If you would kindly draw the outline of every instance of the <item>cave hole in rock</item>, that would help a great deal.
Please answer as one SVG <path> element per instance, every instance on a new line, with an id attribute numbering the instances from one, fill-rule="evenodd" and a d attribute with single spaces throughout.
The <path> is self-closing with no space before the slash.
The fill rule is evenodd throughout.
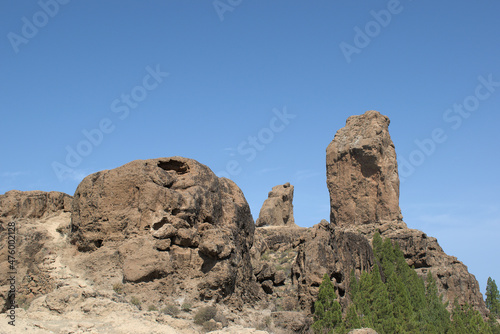
<path id="1" fill-rule="evenodd" d="M 185 174 L 189 172 L 189 168 L 188 164 L 185 163 L 177 160 L 169 160 L 165 161 L 159 161 L 158 163 L 158 167 L 162 168 L 163 170 L 170 171 L 170 170 L 174 171 L 178 174 Z"/>
<path id="2" fill-rule="evenodd" d="M 213 268 L 217 263 L 217 259 L 211 257 L 199 252 L 200 257 L 202 258 L 204 262 L 203 263 L 201 269 L 201 271 L 205 274 L 212 270 Z"/>
<path id="3" fill-rule="evenodd" d="M 367 178 L 370 177 L 378 172 L 379 172 L 379 167 L 377 166 L 376 157 L 372 155 L 367 154 L 360 149 L 353 149 L 352 151 L 352 155 L 353 157 L 358 163 L 361 168 L 361 172 L 363 176 Z"/>
<path id="4" fill-rule="evenodd" d="M 345 295 L 345 289 L 339 287 L 338 289 L 339 297 L 344 297 Z"/>
<path id="5" fill-rule="evenodd" d="M 168 223 L 168 220 L 166 218 L 162 218 L 160 221 L 153 224 L 153 230 L 157 231 L 158 230 L 166 224 Z"/>
<path id="6" fill-rule="evenodd" d="M 158 270 L 154 270 L 140 278 L 131 282 L 137 283 L 146 282 L 144 283 L 149 282 L 159 279 L 163 278 L 165 276 L 164 272 Z"/>
<path id="7" fill-rule="evenodd" d="M 99 240 L 95 240 L 94 243 L 97 248 L 98 248 L 102 247 L 103 241 L 102 239 L 97 239 Z"/>
<path id="8" fill-rule="evenodd" d="M 171 214 L 174 216 L 178 215 L 181 211 L 181 210 L 177 208 L 173 208 L 175 209 L 172 209 Z"/>
<path id="9" fill-rule="evenodd" d="M 334 278 L 339 285 L 342 282 L 343 278 L 343 276 L 341 272 L 334 272 L 331 276 L 331 278 Z"/>
<path id="10" fill-rule="evenodd" d="M 207 216 L 206 218 L 205 216 L 204 222 L 207 223 L 214 225 L 212 224 L 214 224 L 214 220 L 211 216 Z"/>

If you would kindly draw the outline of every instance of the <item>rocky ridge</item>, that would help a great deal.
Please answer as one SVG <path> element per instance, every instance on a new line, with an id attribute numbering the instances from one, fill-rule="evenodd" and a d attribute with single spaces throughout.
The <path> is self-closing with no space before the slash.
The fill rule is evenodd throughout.
<path id="1" fill-rule="evenodd" d="M 19 282 L 17 302 L 20 325 L 27 331 L 37 333 L 128 333 L 131 329 L 138 333 L 198 333 L 204 329 L 192 322 L 194 311 L 205 305 L 216 305 L 220 317 L 211 324 L 219 328 L 215 333 L 267 333 L 249 327 L 256 327 L 278 333 L 305 333 L 312 322 L 311 315 L 322 277 L 326 273 L 331 277 L 343 306 L 347 307 L 351 268 L 356 276 L 371 269 L 374 264 L 371 240 L 375 231 L 399 244 L 408 262 L 423 277 L 429 270 L 437 280 L 439 291 L 450 301 L 468 302 L 483 313 L 487 313 L 477 281 L 455 257 L 445 254 L 435 239 L 418 230 L 409 229 L 403 221 L 399 204 L 399 184 L 395 150 L 388 131 L 389 119 L 374 110 L 361 115 L 350 117 L 327 148 L 327 185 L 330 193 L 331 223 L 324 221 L 310 228 L 297 227 L 293 217 L 293 185 L 287 184 L 273 187 L 255 225 L 243 193 L 232 181 L 218 177 L 207 167 L 191 159 L 176 157 L 134 161 L 123 166 L 89 175 L 79 185 L 73 197 L 57 192 L 26 192 L 12 191 L 0 196 L 0 273 L 7 273 L 6 225 L 13 220 L 18 226 Z M 0 278 L 0 307 L 4 313 L 10 306 L 8 298 L 8 277 L 2 274 Z M 184 310 L 173 316 L 154 310 L 164 305 L 178 307 L 191 304 L 191 311 Z M 2 319 L 0 332 L 15 333 Z"/>

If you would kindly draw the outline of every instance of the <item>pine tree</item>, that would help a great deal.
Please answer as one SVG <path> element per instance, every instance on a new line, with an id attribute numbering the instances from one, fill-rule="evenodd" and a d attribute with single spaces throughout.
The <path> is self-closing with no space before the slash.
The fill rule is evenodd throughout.
<path id="1" fill-rule="evenodd" d="M 375 331 L 383 333 L 395 333 L 396 324 L 392 308 L 386 286 L 381 279 L 379 266 L 375 264 L 370 275 L 371 281 L 368 298 L 370 310 L 370 323 L 373 324 Z"/>
<path id="2" fill-rule="evenodd" d="M 346 316 L 345 321 L 345 325 L 346 329 L 350 330 L 354 329 L 361 328 L 361 322 L 357 313 L 357 310 L 356 305 L 353 304 L 348 307 Z"/>
<path id="3" fill-rule="evenodd" d="M 318 298 L 314 305 L 314 319 L 315 321 L 312 326 L 315 333 L 333 333 L 335 327 L 341 324 L 342 318 L 341 306 L 337 300 L 336 294 L 333 285 L 329 276 L 325 274 L 319 289 Z"/>
<path id="4" fill-rule="evenodd" d="M 442 295 L 438 294 L 437 284 L 430 271 L 427 274 L 425 296 L 426 306 L 421 313 L 422 317 L 421 322 L 428 333 L 447 333 L 450 326 L 450 314 L 446 308 L 446 304 L 442 303 Z"/>
<path id="5" fill-rule="evenodd" d="M 473 309 L 469 304 L 465 304 L 464 306 L 460 306 L 455 299 L 452 315 L 452 321 L 450 329 L 450 332 L 454 334 L 491 334 L 491 328 L 484 321 L 482 317 L 478 311 Z"/>
<path id="6" fill-rule="evenodd" d="M 486 307 L 490 310 L 491 314 L 490 316 L 496 317 L 500 317 L 500 294 L 498 290 L 497 286 L 495 282 L 490 276 L 487 281 L 486 294 Z"/>

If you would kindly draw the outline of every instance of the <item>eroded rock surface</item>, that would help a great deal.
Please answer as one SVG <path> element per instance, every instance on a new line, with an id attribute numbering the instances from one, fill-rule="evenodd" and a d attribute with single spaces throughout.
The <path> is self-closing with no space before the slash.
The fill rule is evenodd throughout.
<path id="1" fill-rule="evenodd" d="M 24 191 L 12 190 L 0 196 L 0 220 L 3 217 L 11 219 L 28 218 L 39 218 L 61 211 L 70 212 L 71 208 L 72 197 L 64 193 L 53 191 L 49 192 L 39 191 Z"/>
<path id="2" fill-rule="evenodd" d="M 273 187 L 264 203 L 260 211 L 259 216 L 256 222 L 257 227 L 268 226 L 296 226 L 295 223 L 293 213 L 293 202 L 294 186 L 287 182 L 286 184 Z"/>
<path id="3" fill-rule="evenodd" d="M 338 130 L 334 138 L 327 148 L 326 162 L 327 170 L 327 185 L 329 190 L 331 210 L 330 221 L 336 225 L 353 225 L 373 223 L 394 222 L 402 219 L 399 203 L 399 182 L 395 148 L 388 131 L 389 118 L 376 111 L 371 110 L 362 115 L 349 117 L 344 128 Z"/>
<path id="4" fill-rule="evenodd" d="M 427 273 L 431 272 L 437 283 L 439 293 L 443 294 L 444 300 L 449 302 L 448 307 L 450 311 L 456 298 L 461 305 L 467 303 L 472 305 L 483 314 L 487 314 L 487 312 L 478 282 L 473 274 L 469 273 L 467 267 L 454 256 L 447 255 L 440 246 L 436 238 L 430 236 L 419 230 L 408 228 L 405 223 L 401 222 L 398 224 L 385 224 L 381 225 L 375 224 L 360 226 L 357 227 L 357 231 L 371 240 L 375 232 L 379 231 L 382 237 L 391 239 L 393 242 L 397 242 L 405 257 L 408 264 L 414 268 L 421 278 L 425 280 Z"/>
<path id="5" fill-rule="evenodd" d="M 250 254 L 255 226 L 247 203 L 240 189 L 230 180 L 217 177 L 208 167 L 193 160 L 180 157 L 134 161 L 118 168 L 89 175 L 79 185 L 74 196 L 71 231 L 71 240 L 81 252 L 91 252 L 96 257 L 108 257 L 111 251 L 117 254 L 116 264 L 124 282 L 138 286 L 142 282 L 160 298 L 162 294 L 173 294 L 182 293 L 194 298 L 220 300 L 234 295 L 235 302 L 241 303 L 257 292 L 250 261 Z"/>
<path id="6" fill-rule="evenodd" d="M 466 302 L 472 305 L 484 315 L 487 311 L 476 278 L 468 272 L 467 267 L 455 257 L 446 255 L 435 239 L 418 230 L 409 229 L 402 219 L 399 203 L 399 182 L 395 149 L 388 131 L 389 119 L 378 112 L 371 110 L 362 115 L 349 117 L 344 128 L 339 130 L 327 148 L 327 183 L 330 194 L 331 212 L 331 223 L 339 229 L 362 235 L 371 240 L 375 232 L 379 231 L 383 237 L 390 238 L 393 242 L 397 242 L 404 253 L 408 264 L 414 267 L 423 278 L 429 270 L 436 279 L 439 291 L 443 293 L 451 308 L 456 297 L 462 305 Z"/>
<path id="7" fill-rule="evenodd" d="M 55 245 L 52 241 L 54 235 L 59 236 L 57 229 L 61 230 L 68 225 L 72 197 L 66 194 L 57 192 L 29 191 L 25 192 L 13 190 L 0 196 L 0 313 L 10 308 L 13 301 L 17 307 L 28 303 L 33 299 L 53 291 L 64 275 L 55 270 L 54 264 L 57 260 Z M 15 282 L 15 300 L 11 292 L 11 282 Z M 14 254 L 9 252 L 14 250 Z M 12 259 L 16 261 L 8 261 Z"/>
<path id="8" fill-rule="evenodd" d="M 363 235 L 336 228 L 324 220 L 318 224 L 312 227 L 301 241 L 296 260 L 292 269 L 292 279 L 298 290 L 298 297 L 301 308 L 312 313 L 314 303 L 317 297 L 324 274 L 328 274 L 335 286 L 341 304 L 346 307 L 348 302 L 347 293 L 352 269 L 358 278 L 362 271 L 370 271 L 374 263 L 374 257 L 371 245 Z"/>

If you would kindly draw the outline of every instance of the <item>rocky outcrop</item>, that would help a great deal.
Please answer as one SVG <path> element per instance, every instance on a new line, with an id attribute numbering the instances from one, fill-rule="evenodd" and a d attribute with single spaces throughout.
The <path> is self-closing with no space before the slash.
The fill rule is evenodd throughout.
<path id="1" fill-rule="evenodd" d="M 347 293 L 352 269 L 358 278 L 362 271 L 370 271 L 374 263 L 374 257 L 371 245 L 365 237 L 359 234 L 336 228 L 324 220 L 318 224 L 312 227 L 301 241 L 297 257 L 292 269 L 292 276 L 293 282 L 297 287 L 300 307 L 308 312 L 313 312 L 313 306 L 318 294 L 320 285 L 324 274 L 328 274 L 335 286 L 341 304 L 346 307 L 348 302 Z"/>
<path id="2" fill-rule="evenodd" d="M 467 267 L 456 258 L 445 254 L 435 239 L 418 230 L 409 229 L 402 219 L 399 203 L 399 184 L 395 148 L 388 131 L 389 119 L 376 111 L 371 110 L 360 116 L 352 116 L 347 119 L 346 126 L 338 131 L 327 149 L 327 183 L 330 194 L 331 212 L 331 223 L 338 228 L 337 233 L 341 230 L 363 236 L 370 240 L 375 232 L 380 232 L 382 237 L 390 238 L 393 242 L 397 242 L 404 253 L 408 264 L 414 267 L 423 278 L 429 270 L 437 280 L 438 288 L 451 308 L 455 297 L 462 304 L 469 303 L 483 314 L 487 313 L 478 282 L 474 276 L 467 271 Z"/>
<path id="3" fill-rule="evenodd" d="M 179 157 L 166 158 L 134 161 L 118 168 L 89 175 L 79 185 L 74 196 L 71 231 L 71 240 L 81 252 L 93 252 L 103 257 L 114 250 L 118 253 L 117 264 L 123 276 L 122 281 L 129 284 L 151 283 L 150 289 L 158 289 L 159 292 L 173 294 L 182 292 L 193 298 L 219 300 L 232 297 L 240 304 L 256 293 L 250 257 L 255 227 L 248 204 L 239 188 L 230 180 L 218 177 L 207 167 L 193 160 Z"/>
<path id="4" fill-rule="evenodd" d="M 264 203 L 260 211 L 259 216 L 256 222 L 256 227 L 269 226 L 296 226 L 295 223 L 293 213 L 293 200 L 294 186 L 287 182 L 286 184 L 273 187 Z"/>
<path id="5" fill-rule="evenodd" d="M 395 148 L 388 131 L 389 119 L 378 112 L 371 110 L 362 115 L 349 117 L 344 128 L 338 130 L 332 142 L 328 145 L 326 158 L 327 174 L 327 185 L 329 190 L 331 207 L 330 222 L 336 225 L 353 225 L 373 223 L 394 222 L 402 219 L 399 204 L 399 182 Z"/>
<path id="6" fill-rule="evenodd" d="M 401 222 L 398 224 L 387 224 L 379 225 L 375 224 L 359 226 L 357 230 L 360 233 L 370 239 L 377 230 L 383 238 L 388 238 L 397 243 L 403 252 L 408 264 L 413 267 L 422 279 L 425 279 L 430 270 L 437 283 L 439 293 L 443 294 L 444 300 L 449 302 L 448 307 L 451 311 L 455 298 L 462 305 L 466 303 L 472 305 L 483 314 L 487 313 L 478 282 L 473 274 L 469 273 L 467 267 L 455 257 L 446 254 L 440 246 L 436 238 L 430 237 L 422 231 L 407 228 L 405 223 Z"/>
<path id="7" fill-rule="evenodd" d="M 51 192 L 37 191 L 24 191 L 12 190 L 0 196 L 0 220 L 4 217 L 12 219 L 29 218 L 39 218 L 60 211 L 71 212 L 71 205 L 72 197 L 64 193 L 52 191 Z"/>
<path id="8" fill-rule="evenodd" d="M 54 272 L 52 264 L 55 260 L 55 247 L 48 229 L 52 231 L 54 235 L 58 235 L 56 229 L 64 227 L 64 216 L 69 220 L 69 213 L 72 197 L 64 193 L 56 192 L 29 191 L 24 192 L 12 190 L 0 196 L 0 313 L 11 307 L 12 295 L 9 291 L 13 291 L 11 283 L 15 282 L 15 306 L 23 306 L 35 298 L 48 293 L 56 288 L 58 274 Z M 10 256 L 15 259 L 15 262 L 10 261 Z"/>
<path id="9" fill-rule="evenodd" d="M 292 285 L 291 268 L 296 258 L 299 246 L 308 229 L 296 226 L 271 226 L 256 228 L 254 236 L 254 242 L 251 252 L 252 264 L 257 282 L 259 282 L 264 292 L 274 298 L 280 301 L 282 305 L 277 305 L 285 310 L 293 310 L 298 309 L 298 300 L 296 294 L 296 288 Z"/>

